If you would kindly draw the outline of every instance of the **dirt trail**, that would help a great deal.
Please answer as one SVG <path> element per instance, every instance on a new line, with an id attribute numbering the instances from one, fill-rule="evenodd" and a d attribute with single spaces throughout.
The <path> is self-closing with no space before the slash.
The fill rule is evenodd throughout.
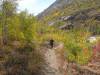
<path id="1" fill-rule="evenodd" d="M 56 51 L 52 49 L 48 49 L 48 50 L 45 54 L 45 59 L 49 66 L 55 69 L 58 69 L 58 65 L 57 58 L 55 52 Z"/>
<path id="2" fill-rule="evenodd" d="M 48 49 L 45 54 L 45 59 L 46 61 L 50 66 L 51 67 L 55 69 L 59 69 L 58 64 L 59 66 L 59 64 L 58 60 L 61 58 L 58 58 L 57 50 L 59 49 L 59 50 L 63 49 L 63 45 L 61 43 L 59 46 L 55 47 L 52 49 Z"/>
<path id="3" fill-rule="evenodd" d="M 49 68 L 47 71 L 49 70 L 49 73 L 46 73 L 46 75 L 66 75 L 66 67 L 65 69 L 66 64 L 65 66 L 66 63 L 65 59 L 63 53 L 64 55 L 63 51 L 63 47 L 64 49 L 63 44 L 61 44 L 51 49 L 50 48 L 46 48 L 44 56 L 45 61 L 47 65 L 48 66 L 45 66 L 46 69 Z"/>

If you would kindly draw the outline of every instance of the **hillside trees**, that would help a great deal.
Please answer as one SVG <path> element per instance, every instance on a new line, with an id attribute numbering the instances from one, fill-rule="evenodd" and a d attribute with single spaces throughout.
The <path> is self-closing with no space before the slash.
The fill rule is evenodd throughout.
<path id="1" fill-rule="evenodd" d="M 21 32 L 23 33 L 24 37 L 24 38 L 27 42 L 31 42 L 32 39 L 33 41 L 33 34 L 34 34 L 33 30 L 34 30 L 33 26 L 34 26 L 36 21 L 34 17 L 35 16 L 29 15 L 28 15 L 27 11 L 24 11 L 19 14 L 20 26 Z"/>
<path id="2" fill-rule="evenodd" d="M 27 11 L 23 11 L 19 13 L 15 12 L 17 11 L 16 7 L 17 9 L 17 5 L 16 1 L 12 0 L 3 0 L 1 3 L 1 8 L 2 10 L 0 12 L 0 19 L 1 17 L 0 24 L 0 40 L 2 44 L 2 45 L 6 45 L 10 43 L 12 42 L 10 41 L 15 41 L 24 42 L 23 45 L 25 42 L 29 42 L 33 41 L 33 39 L 36 35 L 37 30 L 39 30 L 40 26 L 40 25 L 37 21 L 33 15 L 27 13 Z"/>
<path id="3" fill-rule="evenodd" d="M 5 45 L 7 44 L 8 38 L 8 22 L 9 18 L 11 18 L 14 14 L 16 11 L 16 4 L 14 0 L 3 0 L 1 4 L 1 8 L 2 18 L 2 44 Z"/>

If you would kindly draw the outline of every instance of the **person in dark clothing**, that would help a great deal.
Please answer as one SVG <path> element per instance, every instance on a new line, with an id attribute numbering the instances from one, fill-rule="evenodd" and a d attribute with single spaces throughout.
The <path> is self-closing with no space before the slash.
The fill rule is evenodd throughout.
<path id="1" fill-rule="evenodd" d="M 53 48 L 54 46 L 54 40 L 52 38 L 50 41 L 50 47 Z"/>

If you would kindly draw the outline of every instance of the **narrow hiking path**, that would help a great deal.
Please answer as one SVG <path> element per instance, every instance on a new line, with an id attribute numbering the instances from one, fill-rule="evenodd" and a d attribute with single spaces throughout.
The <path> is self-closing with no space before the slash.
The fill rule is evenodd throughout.
<path id="1" fill-rule="evenodd" d="M 45 75 L 67 75 L 66 72 L 66 64 L 65 66 L 66 62 L 65 59 L 63 53 L 64 55 L 63 51 L 63 47 L 64 49 L 63 44 L 58 44 L 60 45 L 53 47 L 55 48 L 47 48 L 43 49 L 45 50 L 43 54 L 44 54 L 44 58 L 46 65 L 44 66 L 46 70 L 44 71 L 46 71 Z"/>
<path id="2" fill-rule="evenodd" d="M 58 48 L 59 50 L 63 49 L 63 44 L 60 44 L 60 45 L 51 49 L 47 49 L 45 55 L 45 59 L 46 61 L 50 66 L 51 67 L 55 69 L 59 69 L 58 65 L 59 66 L 61 65 L 58 63 L 62 61 L 58 60 L 61 58 L 58 58 L 59 54 L 57 54 Z"/>

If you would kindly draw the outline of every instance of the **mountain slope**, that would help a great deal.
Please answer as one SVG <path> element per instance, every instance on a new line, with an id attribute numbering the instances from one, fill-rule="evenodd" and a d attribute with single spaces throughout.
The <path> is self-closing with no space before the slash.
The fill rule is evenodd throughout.
<path id="1" fill-rule="evenodd" d="M 38 15 L 38 18 L 42 18 L 42 17 L 46 16 L 55 10 L 63 8 L 64 6 L 69 4 L 72 3 L 70 2 L 74 0 L 57 0 L 56 0 L 53 4 L 41 13 Z"/>
<path id="2" fill-rule="evenodd" d="M 95 0 L 56 0 L 53 4 L 41 13 L 37 16 L 40 18 L 41 18 L 48 15 L 49 14 L 55 11 L 56 10 L 63 10 L 71 6 L 74 8 L 76 8 L 77 5 L 79 9 L 80 7 L 81 9 L 82 3 L 86 3 L 84 5 L 88 5 L 86 4 L 90 5 L 90 8 L 92 4 L 94 4 L 99 5 L 100 3 L 100 1 L 98 0 L 93 1 Z M 87 7 L 89 6 L 85 6 Z M 71 9 L 72 9 L 72 8 L 71 7 Z"/>
<path id="3" fill-rule="evenodd" d="M 74 27 L 75 28 L 80 28 L 78 27 L 83 26 L 87 28 L 88 28 L 88 26 L 90 27 L 89 30 L 94 32 L 94 33 L 98 31 L 98 33 L 100 33 L 100 29 L 99 31 L 100 25 L 99 27 L 100 19 L 100 0 L 56 0 L 55 3 L 54 3 L 48 8 L 43 12 L 38 15 L 38 18 L 43 21 L 44 19 L 44 22 L 51 26 L 52 26 L 62 29 L 69 29 Z M 95 31 L 96 29 L 97 27 L 97 31 Z M 98 24 L 97 26 L 95 25 Z"/>

